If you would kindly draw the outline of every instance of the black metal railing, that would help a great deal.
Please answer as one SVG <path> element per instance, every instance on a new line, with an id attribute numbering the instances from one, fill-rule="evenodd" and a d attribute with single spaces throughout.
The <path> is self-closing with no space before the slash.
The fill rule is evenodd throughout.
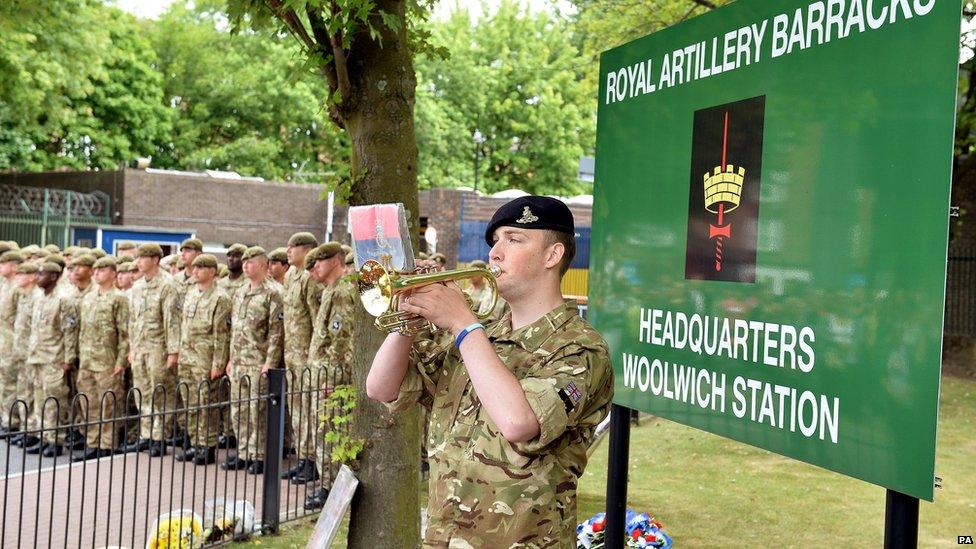
<path id="1" fill-rule="evenodd" d="M 948 256 L 944 326 L 943 332 L 951 335 L 976 336 L 976 248 L 970 247 L 950 247 Z"/>
<path id="2" fill-rule="evenodd" d="M 257 532 L 274 533 L 283 522 L 318 513 L 322 500 L 308 502 L 321 485 L 326 487 L 338 468 L 329 462 L 331 447 L 325 440 L 322 419 L 335 413 L 325 396 L 339 378 L 330 369 L 305 369 L 299 372 L 272 370 L 253 381 L 246 375 L 236 378 L 156 388 L 147 397 L 134 388 L 121 395 L 109 391 L 97 396 L 78 394 L 68 401 L 50 397 L 35 407 L 29 398 L 19 398 L 7 407 L 10 429 L 0 440 L 0 547 L 61 547 L 144 546 L 165 521 L 177 528 L 195 526 L 195 546 L 221 543 Z M 140 426 L 162 424 L 160 441 L 140 441 Z M 306 462 L 299 479 L 283 479 L 282 473 L 294 469 L 300 458 L 316 463 L 313 471 Z M 226 425 L 227 410 L 232 412 L 231 426 Z M 218 447 L 233 445 L 232 436 L 237 438 L 236 448 Z M 148 407 L 139 406 L 148 398 Z"/>

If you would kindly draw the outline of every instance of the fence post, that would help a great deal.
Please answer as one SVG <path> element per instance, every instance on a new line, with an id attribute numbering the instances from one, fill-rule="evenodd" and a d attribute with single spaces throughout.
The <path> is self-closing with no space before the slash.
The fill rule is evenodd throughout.
<path id="1" fill-rule="evenodd" d="M 45 188 L 44 191 L 44 198 L 42 216 L 40 246 L 45 246 L 47 242 L 47 238 L 49 201 L 49 189 Z"/>
<path id="2" fill-rule="evenodd" d="M 273 368 L 268 370 L 268 386 L 266 423 L 267 427 L 265 445 L 262 510 L 262 528 L 265 533 L 277 533 L 279 525 L 280 503 L 280 473 L 283 456 L 283 442 L 285 415 L 285 369 Z"/>

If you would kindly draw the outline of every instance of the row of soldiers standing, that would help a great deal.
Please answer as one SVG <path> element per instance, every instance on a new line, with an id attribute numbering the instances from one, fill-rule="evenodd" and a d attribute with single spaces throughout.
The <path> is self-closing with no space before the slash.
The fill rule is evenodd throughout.
<path id="1" fill-rule="evenodd" d="M 203 253 L 202 241 L 190 238 L 180 245 L 180 258 L 185 270 L 171 274 L 159 266 L 164 254 L 158 244 L 119 245 L 118 257 L 107 256 L 100 250 L 28 246 L 18 251 L 16 243 L 0 243 L 0 401 L 3 405 L 2 434 L 31 452 L 53 457 L 68 449 L 88 448 L 77 460 L 107 456 L 116 451 L 148 451 L 151 457 L 165 455 L 168 442 L 184 447 L 176 459 L 202 465 L 215 462 L 217 446 L 238 447 L 237 455 L 229 457 L 222 467 L 263 474 L 264 399 L 253 398 L 267 369 L 286 367 L 293 395 L 286 446 L 293 446 L 299 460 L 281 475 L 299 484 L 315 481 L 326 468 L 319 395 L 351 381 L 352 321 L 356 298 L 351 249 L 334 242 L 320 245 L 311 233 L 296 233 L 286 247 L 271 251 L 235 244 L 228 249 L 226 277 L 214 256 Z M 138 439 L 129 444 L 111 420 L 123 414 L 128 378 L 142 419 Z M 330 478 L 306 502 L 309 507 L 322 506 Z M 90 413 L 70 405 L 74 393 L 86 395 Z M 87 437 L 69 427 L 102 418 L 102 424 L 87 423 Z M 238 406 L 213 404 L 228 401 L 231 395 L 240 396 Z"/>

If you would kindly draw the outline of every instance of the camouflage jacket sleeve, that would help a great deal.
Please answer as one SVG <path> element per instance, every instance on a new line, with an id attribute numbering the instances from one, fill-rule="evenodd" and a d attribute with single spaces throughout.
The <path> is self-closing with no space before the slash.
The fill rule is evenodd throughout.
<path id="1" fill-rule="evenodd" d="M 63 351 L 64 349 L 63 363 L 72 363 L 76 361 L 78 357 L 78 310 L 76 300 L 72 299 L 62 299 L 60 306 L 59 318 L 63 339 Z"/>
<path id="2" fill-rule="evenodd" d="M 165 335 L 166 349 L 167 354 L 174 354 L 179 352 L 180 342 L 180 318 L 181 318 L 179 298 L 173 284 L 168 282 L 161 290 L 161 301 L 163 312 L 163 319 Z"/>
<path id="3" fill-rule="evenodd" d="M 331 366 L 334 372 L 340 372 L 336 380 L 337 385 L 352 384 L 352 367 L 354 347 L 353 343 L 355 327 L 354 317 L 357 295 L 354 289 L 346 283 L 340 282 L 343 286 L 336 292 L 332 309 L 332 317 L 327 320 L 328 324 L 326 328 L 332 333 L 332 343 L 326 351 L 325 362 Z"/>
<path id="4" fill-rule="evenodd" d="M 309 278 L 306 281 L 305 296 L 306 304 L 309 311 L 309 318 L 313 320 L 313 323 L 317 315 L 321 304 L 321 300 L 323 289 L 322 285 Z"/>
<path id="5" fill-rule="evenodd" d="M 391 411 L 402 411 L 417 403 L 429 409 L 432 404 L 437 382 L 453 342 L 453 338 L 450 332 L 444 331 L 438 331 L 433 334 L 420 335 L 411 350 L 408 369 L 402 383 L 397 399 L 386 404 Z"/>
<path id="6" fill-rule="evenodd" d="M 213 324 L 214 342 L 212 371 L 224 371 L 229 359 L 229 348 L 230 338 L 231 316 L 232 307 L 230 298 L 222 293 L 217 299 L 217 303 L 214 311 Z"/>
<path id="7" fill-rule="evenodd" d="M 284 325 L 283 321 L 284 317 L 283 301 L 280 292 L 276 291 L 269 292 L 268 342 L 267 355 L 266 363 L 276 368 L 281 362 L 283 358 Z"/>
<path id="8" fill-rule="evenodd" d="M 118 347 L 115 368 L 125 367 L 129 349 L 128 325 L 129 317 L 128 301 L 122 294 L 116 295 L 113 309 L 116 329 L 117 333 Z"/>
<path id="9" fill-rule="evenodd" d="M 568 430 L 580 427 L 595 427 L 605 416 L 612 396 L 613 384 L 609 355 L 606 347 L 588 347 L 574 344 L 561 349 L 520 381 L 526 397 L 539 422 L 540 434 L 533 440 L 515 445 L 524 453 L 537 453 L 544 450 L 549 444 L 558 439 Z"/>

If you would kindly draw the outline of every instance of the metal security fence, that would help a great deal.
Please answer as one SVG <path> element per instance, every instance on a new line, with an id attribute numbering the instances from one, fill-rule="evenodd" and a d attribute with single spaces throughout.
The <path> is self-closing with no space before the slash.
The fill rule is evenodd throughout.
<path id="1" fill-rule="evenodd" d="M 124 394 L 76 395 L 68 401 L 49 397 L 35 407 L 29 398 L 19 398 L 6 408 L 13 428 L 0 439 L 0 547 L 143 547 L 156 536 L 192 532 L 195 546 L 220 544 L 261 532 L 276 532 L 281 523 L 317 513 L 321 504 L 307 505 L 310 496 L 333 479 L 339 467 L 328 462 L 332 446 L 325 440 L 322 419 L 337 413 L 325 395 L 335 387 L 336 376 L 327 369 L 306 369 L 301 372 L 272 370 L 254 380 L 244 375 L 234 384 L 227 377 L 190 386 L 184 383 L 168 390 L 158 385 L 149 396 L 134 388 Z M 281 475 L 296 466 L 300 456 L 326 456 L 314 476 L 297 482 Z M 236 445 L 227 437 L 223 446 L 195 462 L 194 442 L 210 440 L 230 426 L 238 439 Z M 165 435 L 153 445 L 140 444 L 140 429 L 155 424 L 163 426 Z M 310 427 L 291 434 L 290 417 L 294 413 Z M 227 465 L 236 457 L 250 465 L 260 458 L 264 470 Z M 60 447 L 60 452 L 36 453 L 38 439 Z M 253 431 L 260 443 L 249 448 L 242 438 Z M 104 445 L 104 454 L 82 461 L 88 451 Z M 252 453 L 259 447 L 263 456 Z"/>
<path id="2" fill-rule="evenodd" d="M 3 184 L 0 188 L 0 240 L 13 240 L 23 244 L 55 244 L 62 248 L 71 243 L 72 228 L 79 226 L 93 226 L 111 223 L 111 201 L 109 195 L 100 191 L 84 193 L 60 189 L 52 189 Z"/>
<path id="3" fill-rule="evenodd" d="M 951 335 L 976 336 L 976 246 L 950 248 L 948 256 L 944 332 Z"/>

